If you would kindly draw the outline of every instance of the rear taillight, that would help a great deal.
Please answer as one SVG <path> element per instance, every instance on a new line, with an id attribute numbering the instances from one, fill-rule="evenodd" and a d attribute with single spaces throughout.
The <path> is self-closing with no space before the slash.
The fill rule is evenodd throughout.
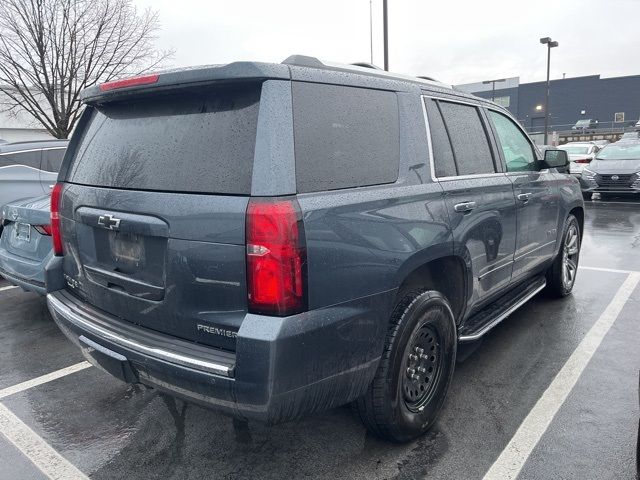
<path id="1" fill-rule="evenodd" d="M 246 226 L 248 302 L 250 312 L 282 316 L 298 313 L 306 309 L 306 249 L 302 219 L 297 201 L 293 200 L 277 199 L 252 199 L 248 204 Z"/>
<path id="2" fill-rule="evenodd" d="M 52 189 L 50 203 L 50 213 L 51 223 L 50 228 L 52 239 L 54 254 L 60 257 L 63 253 L 62 239 L 60 221 L 60 204 L 63 188 L 63 184 L 57 182 Z"/>
<path id="3" fill-rule="evenodd" d="M 582 164 L 586 164 L 590 163 L 592 159 L 590 158 L 583 158 L 585 159 L 580 159 L 574 160 L 575 163 Z"/>
<path id="4" fill-rule="evenodd" d="M 34 228 L 36 231 L 42 235 L 49 236 L 52 234 L 51 227 L 50 225 L 35 225 Z"/>

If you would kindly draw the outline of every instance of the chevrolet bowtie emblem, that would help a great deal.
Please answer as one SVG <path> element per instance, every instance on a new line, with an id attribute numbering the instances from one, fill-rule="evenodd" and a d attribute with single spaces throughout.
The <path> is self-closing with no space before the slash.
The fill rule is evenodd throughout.
<path id="1" fill-rule="evenodd" d="M 98 225 L 99 225 L 110 230 L 120 229 L 119 228 L 121 220 L 116 218 L 109 214 L 105 215 L 100 215 L 98 221 Z"/>

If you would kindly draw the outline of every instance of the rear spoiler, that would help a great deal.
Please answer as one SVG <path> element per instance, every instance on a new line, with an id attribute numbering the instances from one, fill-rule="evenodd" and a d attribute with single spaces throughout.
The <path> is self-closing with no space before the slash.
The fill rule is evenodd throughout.
<path id="1" fill-rule="evenodd" d="M 164 90 L 178 87 L 229 81 L 256 81 L 270 79 L 290 80 L 290 71 L 288 65 L 251 62 L 235 62 L 230 64 L 204 66 L 169 70 L 153 74 L 146 74 L 141 76 L 118 80 L 90 87 L 82 91 L 80 98 L 83 103 L 105 103 L 126 96 L 152 90 Z"/>

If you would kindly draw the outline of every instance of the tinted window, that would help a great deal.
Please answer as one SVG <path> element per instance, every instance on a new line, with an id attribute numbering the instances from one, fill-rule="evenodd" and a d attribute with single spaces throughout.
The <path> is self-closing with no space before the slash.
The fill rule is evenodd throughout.
<path id="1" fill-rule="evenodd" d="M 22 165 L 38 169 L 40 168 L 40 159 L 41 151 L 39 150 L 9 153 L 0 155 L 0 167 L 4 167 L 14 165 Z"/>
<path id="2" fill-rule="evenodd" d="M 427 110 L 434 159 L 435 173 L 436 177 L 455 176 L 457 173 L 452 148 L 437 103 L 433 100 L 425 99 Z"/>
<path id="3" fill-rule="evenodd" d="M 383 91 L 330 85 L 293 82 L 293 99 L 297 189 L 300 193 L 390 183 L 397 181 L 399 162 L 399 132 L 397 99 L 395 93 Z"/>
<path id="4" fill-rule="evenodd" d="M 167 191 L 239 194 L 250 194 L 260 86 L 248 86 L 241 88 L 198 89 L 95 106 L 89 124 L 82 134 L 68 177 L 69 181 L 82 184 L 122 188 Z"/>
<path id="5" fill-rule="evenodd" d="M 441 101 L 439 104 L 451 141 L 459 175 L 494 173 L 495 169 L 486 133 L 477 107 Z"/>
<path id="6" fill-rule="evenodd" d="M 507 172 L 520 171 L 530 171 L 538 169 L 532 145 L 527 139 L 520 129 L 508 117 L 494 111 L 489 110 L 488 113 L 495 127 L 506 164 Z"/>
<path id="7" fill-rule="evenodd" d="M 42 151 L 42 158 L 41 169 L 46 171 L 53 172 L 58 172 L 60 168 L 66 149 L 64 148 L 60 148 L 58 149 L 51 149 Z"/>

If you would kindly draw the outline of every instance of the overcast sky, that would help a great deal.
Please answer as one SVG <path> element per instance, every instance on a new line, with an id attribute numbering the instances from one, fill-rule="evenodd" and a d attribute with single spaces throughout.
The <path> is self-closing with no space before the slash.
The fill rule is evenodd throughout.
<path id="1" fill-rule="evenodd" d="M 604 77 L 640 74 L 640 0 L 487 0 L 483 1 L 453 0 L 389 0 L 389 46 L 390 70 L 409 74 L 432 76 L 446 83 L 457 84 L 519 75 L 522 82 L 544 80 L 546 73 L 546 48 L 539 44 L 539 37 L 550 36 L 561 44 L 552 51 L 551 77 L 556 78 L 600 74 Z M 161 49 L 172 48 L 176 52 L 171 66 L 180 66 L 248 60 L 279 62 L 291 54 L 304 54 L 338 62 L 370 61 L 370 45 L 369 0 L 269 0 L 133 0 L 138 7 L 158 10 L 162 27 L 157 44 Z M 382 66 L 382 0 L 373 0 L 373 27 L 374 63 Z"/>

